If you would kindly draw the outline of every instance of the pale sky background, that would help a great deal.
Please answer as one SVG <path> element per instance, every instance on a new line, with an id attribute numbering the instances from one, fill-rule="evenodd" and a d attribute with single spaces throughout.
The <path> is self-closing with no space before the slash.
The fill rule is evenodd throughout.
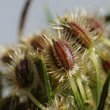
<path id="1" fill-rule="evenodd" d="M 71 9 L 70 10 L 74 8 L 75 7 L 84 7 L 89 9 L 90 10 L 96 10 L 102 8 L 103 8 L 105 12 L 110 12 L 110 0 L 37 0 L 33 0 L 33 2 L 29 11 L 29 14 L 26 25 L 25 32 L 26 35 L 30 33 L 35 32 L 41 30 L 41 29 L 46 27 L 46 20 L 44 11 L 44 7 L 47 2 L 48 1 L 48 4 L 50 8 L 53 13 L 59 13 L 57 14 L 65 13 L 63 12 L 67 9 Z M 8 45 L 17 41 L 17 37 L 18 25 L 21 12 L 23 7 L 26 0 L 0 0 L 0 45 Z"/>

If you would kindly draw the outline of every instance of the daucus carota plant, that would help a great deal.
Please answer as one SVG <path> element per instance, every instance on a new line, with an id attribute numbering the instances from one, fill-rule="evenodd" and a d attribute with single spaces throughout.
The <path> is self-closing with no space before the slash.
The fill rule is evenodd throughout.
<path id="1" fill-rule="evenodd" d="M 72 12 L 67 12 L 62 18 L 62 16 L 58 19 L 56 24 L 52 26 L 54 27 L 53 28 L 57 30 L 61 30 L 64 36 L 68 36 L 68 34 L 70 38 L 71 36 L 71 38 L 75 43 L 80 45 L 82 50 L 83 50 L 83 55 L 82 55 L 83 57 L 82 62 L 85 62 L 85 58 L 89 57 L 92 61 L 94 65 L 96 72 L 96 84 L 97 82 L 96 89 L 97 87 L 96 92 L 96 106 L 97 106 L 100 96 L 100 91 L 101 87 L 100 82 L 100 66 L 97 52 L 96 47 L 101 41 L 100 39 L 102 38 L 100 38 L 102 35 L 102 28 L 98 21 L 94 18 L 92 17 L 88 17 L 89 15 L 86 10 L 76 10 Z"/>
<path id="2" fill-rule="evenodd" d="M 23 11 L 19 28 L 19 43 L 14 47 L 3 48 L 0 55 L 0 100 L 0 110 L 110 110 L 110 92 L 109 88 L 110 78 L 110 57 L 109 53 L 110 51 L 109 38 L 107 38 L 109 34 L 104 28 L 104 21 L 103 23 L 97 18 L 90 13 L 85 10 L 81 9 L 66 12 L 65 16 L 60 16 L 55 20 L 49 20 L 53 23 L 48 31 L 40 31 L 42 33 L 32 34 L 26 38 L 23 37 L 23 28 L 25 23 L 25 19 L 31 2 L 28 0 L 27 1 Z M 8 96 L 4 97 L 1 93 L 4 86 L 11 88 Z"/>

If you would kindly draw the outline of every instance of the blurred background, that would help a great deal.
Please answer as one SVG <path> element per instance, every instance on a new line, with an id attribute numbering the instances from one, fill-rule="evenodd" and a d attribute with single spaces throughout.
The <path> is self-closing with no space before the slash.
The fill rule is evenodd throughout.
<path id="1" fill-rule="evenodd" d="M 30 7 L 27 20 L 26 19 L 25 34 L 26 35 L 30 34 L 28 33 L 33 33 L 38 31 L 47 27 L 47 23 L 46 19 L 45 8 L 48 6 L 52 13 L 57 14 L 63 14 L 66 9 L 70 10 L 75 8 L 76 7 L 83 8 L 83 7 L 91 11 L 95 11 L 100 10 L 101 13 L 104 14 L 109 13 L 110 11 L 110 0 L 33 0 L 33 1 Z M 0 0 L 0 45 L 9 45 L 17 42 L 18 32 L 18 27 L 21 14 L 23 8 L 26 1 L 27 0 Z"/>

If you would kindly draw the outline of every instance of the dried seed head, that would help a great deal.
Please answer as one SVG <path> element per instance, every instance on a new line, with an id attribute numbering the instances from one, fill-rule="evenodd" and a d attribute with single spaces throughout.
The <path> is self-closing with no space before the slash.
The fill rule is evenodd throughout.
<path id="1" fill-rule="evenodd" d="M 29 46 L 31 46 L 34 50 L 38 50 L 36 49 L 41 50 L 45 48 L 45 47 L 49 45 L 49 41 L 48 40 L 44 34 L 40 34 L 42 35 L 32 35 L 27 39 L 22 42 L 24 42 Z"/>
<path id="2" fill-rule="evenodd" d="M 70 47 L 69 46 L 67 41 L 63 40 L 60 40 L 60 39 L 56 41 L 54 39 L 53 41 L 52 52 L 54 60 L 56 64 L 59 68 L 64 68 L 68 70 L 69 70 L 73 69 L 74 65 L 74 55 Z"/>
<path id="3" fill-rule="evenodd" d="M 72 12 L 67 12 L 63 17 L 59 17 L 59 19 L 57 25 L 54 26 L 54 29 L 59 29 L 63 31 L 61 32 L 65 35 L 63 36 L 67 36 L 72 37 L 70 38 L 74 40 L 72 41 L 74 41 L 78 44 L 82 46 L 83 48 L 87 48 L 87 49 L 93 44 L 95 43 L 93 41 L 98 37 L 96 33 L 97 33 L 97 30 L 93 31 L 91 31 L 92 27 L 93 29 L 92 22 L 91 23 L 86 21 L 87 14 L 86 10 L 76 10 Z"/>
<path id="4" fill-rule="evenodd" d="M 32 37 L 34 38 L 30 40 L 30 43 L 32 47 L 36 50 L 37 48 L 41 49 L 45 49 L 43 48 L 45 47 L 50 44 L 49 43 L 49 42 L 45 36 L 46 35 L 44 35 L 40 36 Z"/>
<path id="5" fill-rule="evenodd" d="M 3 63 L 8 64 L 10 64 L 12 60 L 11 55 L 13 53 L 14 53 L 13 49 L 9 48 L 10 49 L 6 49 L 5 52 L 4 51 L 0 59 Z"/>
<path id="6" fill-rule="evenodd" d="M 49 42 L 50 40 L 51 45 L 50 45 L 45 49 L 44 54 L 44 58 L 48 72 L 55 82 L 62 82 L 66 81 L 68 73 L 71 72 L 71 74 L 74 74 L 78 69 L 78 65 L 77 67 L 78 63 L 77 56 L 79 49 L 80 49 L 78 45 L 75 45 L 72 41 L 71 43 L 71 39 L 67 39 L 62 37 L 63 34 L 60 34 L 60 30 L 57 34 L 57 32 L 54 33 L 53 31 L 52 36 L 51 35 Z"/>
<path id="7" fill-rule="evenodd" d="M 12 56 L 13 61 L 12 62 L 8 67 L 8 74 L 9 72 L 8 77 L 9 81 L 12 82 L 12 83 L 15 88 L 16 91 L 17 89 L 17 93 L 21 93 L 21 90 L 25 89 L 30 90 L 34 88 L 36 86 L 37 88 L 37 80 L 38 78 L 36 73 L 32 56 L 29 50 L 26 49 L 22 47 L 18 47 L 14 52 L 14 54 L 12 54 L 13 58 Z"/>

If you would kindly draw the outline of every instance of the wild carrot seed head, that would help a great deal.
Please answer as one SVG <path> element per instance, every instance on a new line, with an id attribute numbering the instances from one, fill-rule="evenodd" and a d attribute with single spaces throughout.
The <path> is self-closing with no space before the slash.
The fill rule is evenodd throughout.
<path id="1" fill-rule="evenodd" d="M 59 17 L 59 19 L 58 19 L 56 24 L 52 26 L 54 27 L 53 28 L 56 30 L 60 29 L 63 32 L 61 33 L 65 35 L 63 36 L 67 36 L 71 37 L 72 40 L 78 44 L 81 45 L 82 48 L 87 49 L 91 47 L 91 45 L 94 45 L 95 40 L 99 37 L 98 34 L 95 33 L 98 33 L 98 28 L 97 30 L 96 27 L 94 31 L 90 31 L 92 30 L 94 25 L 93 22 L 87 22 L 87 19 L 86 19 L 88 15 L 88 14 L 86 10 L 82 10 L 78 9 L 80 10 L 76 10 L 69 12 L 67 12 L 63 17 Z"/>
<path id="2" fill-rule="evenodd" d="M 19 45 L 19 47 L 15 49 L 13 54 L 12 55 L 12 59 L 13 59 L 12 63 L 8 65 L 8 72 L 7 77 L 10 82 L 11 82 L 13 87 L 14 87 L 14 92 L 15 90 L 17 95 L 18 94 L 22 93 L 22 91 L 26 89 L 27 90 L 31 90 L 36 87 L 37 87 L 38 78 L 37 73 L 37 71 L 35 71 L 35 68 L 33 59 L 31 55 L 31 52 L 25 48 L 24 47 L 20 47 Z"/>
<path id="3" fill-rule="evenodd" d="M 79 48 L 80 50 L 79 46 L 75 45 L 72 41 L 71 43 L 71 39 L 69 39 L 62 37 L 64 35 L 60 33 L 60 29 L 59 32 L 52 32 L 52 34 L 49 38 L 50 44 L 52 45 L 50 45 L 45 49 L 44 54 L 44 58 L 46 65 L 47 69 L 49 73 L 53 78 L 58 80 L 59 82 L 67 79 L 64 77 L 67 77 L 68 72 L 72 71 L 71 72 L 73 75 L 78 68 L 77 63 L 77 52 Z"/>

